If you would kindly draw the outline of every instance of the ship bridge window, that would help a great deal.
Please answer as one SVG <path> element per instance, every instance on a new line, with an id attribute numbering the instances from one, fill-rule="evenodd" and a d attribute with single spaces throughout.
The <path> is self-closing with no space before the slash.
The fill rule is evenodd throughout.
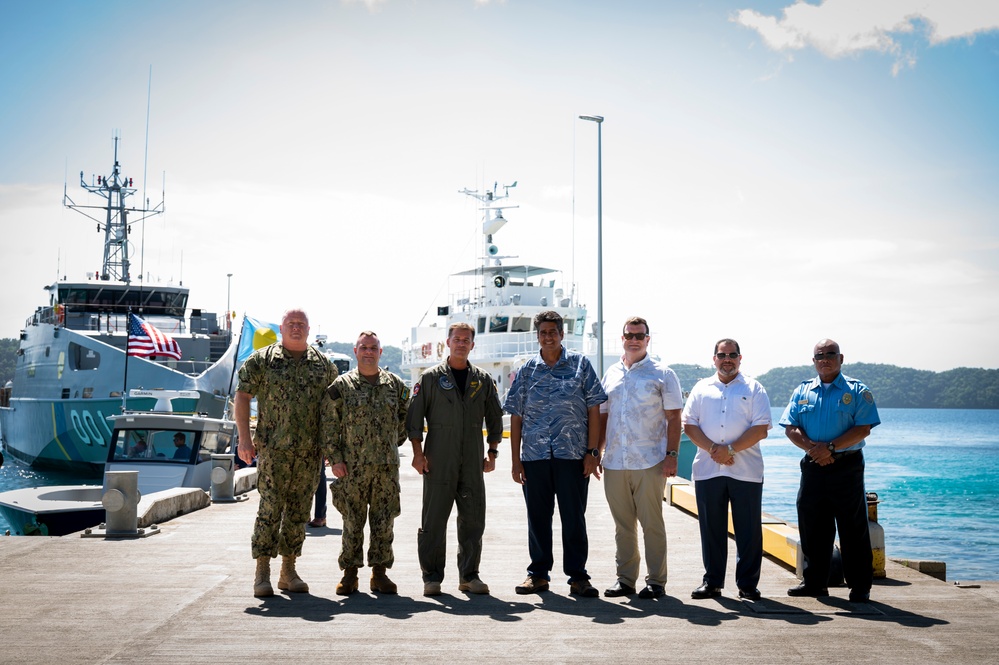
<path id="1" fill-rule="evenodd" d="M 565 334 L 573 334 L 574 330 L 574 320 L 570 319 L 564 319 Z"/>
<path id="2" fill-rule="evenodd" d="M 489 326 L 489 333 L 496 333 L 507 332 L 510 317 L 506 316 L 495 315 L 490 317 Z"/>
<path id="3" fill-rule="evenodd" d="M 532 321 L 531 317 L 519 316 L 512 318 L 510 332 L 530 332 Z"/>
<path id="4" fill-rule="evenodd" d="M 576 320 L 576 324 L 575 335 L 579 336 L 583 335 L 584 330 L 585 318 L 580 318 Z"/>
<path id="5" fill-rule="evenodd" d="M 477 334 L 485 333 L 486 327 L 486 317 L 480 317 L 477 322 Z"/>
<path id="6" fill-rule="evenodd" d="M 87 348 L 72 341 L 69 345 L 68 360 L 69 358 L 69 368 L 73 370 L 86 370 L 97 369 L 100 364 L 100 354 L 93 349 Z"/>

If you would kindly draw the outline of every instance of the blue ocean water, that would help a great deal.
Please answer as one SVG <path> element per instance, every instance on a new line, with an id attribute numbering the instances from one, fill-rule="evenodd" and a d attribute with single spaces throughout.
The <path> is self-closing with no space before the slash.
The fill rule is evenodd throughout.
<path id="1" fill-rule="evenodd" d="M 948 580 L 999 580 L 999 410 L 880 409 L 882 424 L 875 428 L 865 448 L 867 490 L 879 494 L 879 521 L 885 530 L 887 557 L 946 561 Z M 796 522 L 795 500 L 798 487 L 800 451 L 788 441 L 778 425 L 761 444 L 766 464 L 763 511 L 792 523 Z M 0 470 L 0 491 L 38 485 L 73 484 L 96 481 L 34 471 L 8 460 Z M 773 408 L 774 423 L 778 421 L 783 408 Z M 0 515 L 0 534 L 8 526 Z"/>
<path id="2" fill-rule="evenodd" d="M 879 495 L 878 520 L 884 529 L 887 557 L 946 561 L 948 580 L 999 580 L 999 410 L 901 409 L 879 409 L 882 423 L 873 430 L 864 449 L 866 490 Z M 792 523 L 796 522 L 795 500 L 799 481 L 801 452 L 788 441 L 777 423 L 784 408 L 773 408 L 774 428 L 762 445 L 766 468 L 763 501 L 764 511 Z"/>

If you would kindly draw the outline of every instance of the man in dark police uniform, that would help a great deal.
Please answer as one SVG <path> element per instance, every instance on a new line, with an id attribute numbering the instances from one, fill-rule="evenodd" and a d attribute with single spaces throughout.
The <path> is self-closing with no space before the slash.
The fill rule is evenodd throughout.
<path id="1" fill-rule="evenodd" d="M 819 376 L 798 385 L 780 421 L 788 438 L 806 453 L 800 464 L 802 474 L 797 501 L 797 509 L 801 547 L 804 559 L 802 583 L 788 590 L 788 596 L 828 596 L 828 582 L 833 544 L 838 527 L 844 571 L 851 602 L 868 602 L 873 578 L 873 561 L 867 514 L 862 447 L 872 428 L 880 423 L 873 395 L 866 385 L 841 373 L 843 358 L 838 343 L 824 338 L 814 346 L 813 361 Z"/>

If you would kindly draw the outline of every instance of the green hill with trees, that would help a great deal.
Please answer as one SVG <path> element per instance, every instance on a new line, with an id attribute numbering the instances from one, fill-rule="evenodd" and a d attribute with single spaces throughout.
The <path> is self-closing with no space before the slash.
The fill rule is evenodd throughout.
<path id="1" fill-rule="evenodd" d="M 999 369 L 959 368 L 941 372 L 905 368 L 887 364 L 847 363 L 842 368 L 846 375 L 862 381 L 871 389 L 879 406 L 886 408 L 940 408 L 999 409 Z M 775 368 L 755 377 L 765 388 L 773 406 L 785 406 L 795 388 L 803 381 L 817 375 L 812 365 L 789 367 Z M 714 368 L 697 365 L 676 364 L 671 366 L 677 374 L 683 389 L 688 392 L 699 379 L 714 374 Z"/>
<path id="2" fill-rule="evenodd" d="M 880 407 L 889 408 L 942 408 L 999 409 L 999 369 L 959 368 L 941 372 L 913 369 L 884 364 L 853 363 L 844 365 L 843 370 L 846 375 L 859 379 L 871 388 Z M 765 386 L 773 406 L 784 406 L 795 387 L 801 382 L 815 375 L 814 367 L 808 365 L 775 368 L 756 377 Z M 16 339 L 0 339 L 0 386 L 12 379 L 18 343 Z M 715 368 L 697 365 L 677 364 L 671 366 L 677 374 L 683 389 L 688 392 L 698 380 L 713 373 Z M 401 349 L 393 346 L 384 346 L 381 366 L 401 375 Z M 350 357 L 354 368 L 353 343 L 331 342 L 326 346 Z"/>

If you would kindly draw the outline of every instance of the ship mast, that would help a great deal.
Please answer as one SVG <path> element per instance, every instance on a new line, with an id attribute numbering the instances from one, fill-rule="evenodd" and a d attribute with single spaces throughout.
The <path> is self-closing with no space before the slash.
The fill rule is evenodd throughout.
<path id="1" fill-rule="evenodd" d="M 126 206 L 126 199 L 136 193 L 137 189 L 132 187 L 133 179 L 122 176 L 117 154 L 119 137 L 114 136 L 114 165 L 110 176 L 97 176 L 96 184 L 86 184 L 82 170 L 79 180 L 82 188 L 105 199 L 107 204 L 100 206 L 77 205 L 68 195 L 64 186 L 64 205 L 97 222 L 97 230 L 105 233 L 102 267 L 98 279 L 106 281 L 113 280 L 131 284 L 132 279 L 129 240 L 132 222 L 128 222 L 128 215 L 133 212 L 142 215 L 137 221 L 141 222 L 147 218 L 164 212 L 164 202 L 150 209 L 148 199 L 145 208 L 130 208 Z M 85 210 L 105 210 L 105 217 L 103 221 Z"/>
<path id="2" fill-rule="evenodd" d="M 489 266 L 491 260 L 493 265 L 498 266 L 502 264 L 502 258 L 510 258 L 498 256 L 498 247 L 493 244 L 492 236 L 502 228 L 507 222 L 502 211 L 508 208 L 516 208 L 520 206 L 498 206 L 494 204 L 509 197 L 509 189 L 517 187 L 517 180 L 511 184 L 503 186 L 504 192 L 502 196 L 497 195 L 498 183 L 494 183 L 492 190 L 483 191 L 464 189 L 458 192 L 474 198 L 484 204 L 483 210 L 484 212 L 482 229 L 483 237 L 483 266 Z"/>

